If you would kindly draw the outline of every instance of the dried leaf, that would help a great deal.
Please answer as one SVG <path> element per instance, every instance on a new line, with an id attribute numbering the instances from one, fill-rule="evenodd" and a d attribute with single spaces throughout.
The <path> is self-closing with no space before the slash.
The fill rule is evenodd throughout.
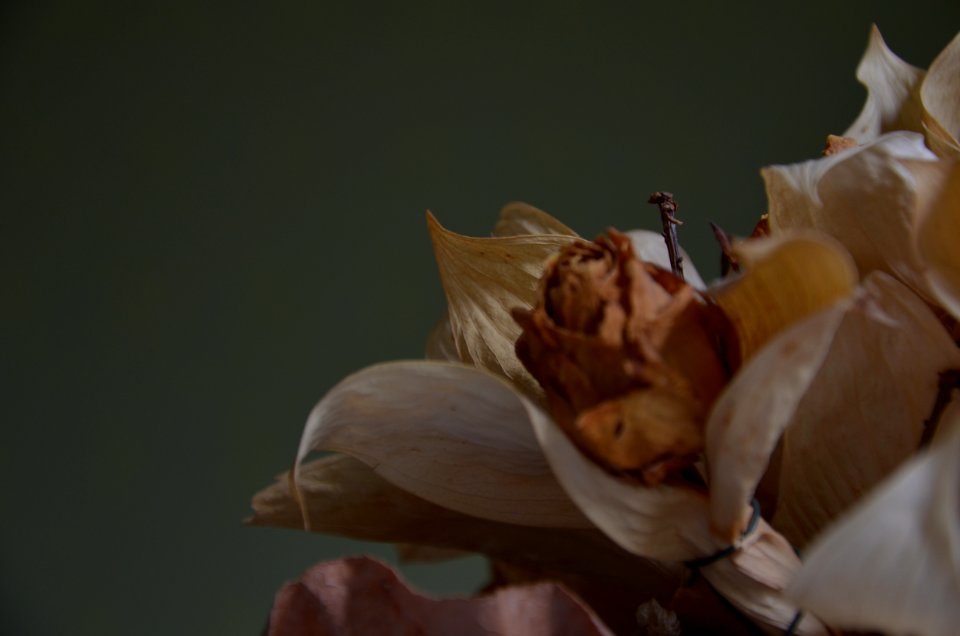
<path id="1" fill-rule="evenodd" d="M 845 312 L 820 369 L 794 413 L 784 435 L 780 474 L 780 495 L 773 523 L 795 545 L 802 546 L 916 451 L 923 433 L 923 425 L 937 397 L 939 372 L 960 366 L 960 352 L 929 308 L 905 286 L 881 272 L 868 276 L 854 301 Z"/>
<path id="2" fill-rule="evenodd" d="M 915 237 L 917 252 L 926 269 L 924 274 L 930 290 L 942 306 L 960 319 L 960 257 L 956 243 L 960 235 L 960 165 L 944 162 L 932 163 L 925 162 L 909 165 L 920 182 L 924 184 L 923 192 L 927 195 L 919 205 L 918 222 Z"/>
<path id="3" fill-rule="evenodd" d="M 610 632 L 584 604 L 558 585 L 546 583 L 529 586 L 504 588 L 489 596 L 466 599 L 430 599 L 410 590 L 390 568 L 367 557 L 354 557 L 318 565 L 307 571 L 298 581 L 285 585 L 277 595 L 271 615 L 268 635 L 273 636 L 299 636 L 303 634 L 321 634 L 335 636 L 357 634 L 445 636 L 450 634 L 485 636 L 492 634 L 524 636 L 578 636 L 582 635 L 611 636 Z"/>
<path id="4" fill-rule="evenodd" d="M 960 159 L 960 144 L 957 140 L 960 135 L 960 34 L 958 34 L 937 57 L 931 65 L 920 87 L 920 95 L 924 109 L 922 121 L 928 144 L 939 156 Z"/>
<path id="5" fill-rule="evenodd" d="M 787 594 L 799 604 L 838 628 L 916 634 L 923 636 L 947 636 L 955 634 L 960 620 L 960 505 L 960 411 L 955 408 L 940 426 L 949 427 L 930 449 L 903 466 L 816 541 L 805 558 L 803 566 L 788 588 Z"/>
<path id="6" fill-rule="evenodd" d="M 531 205 L 520 202 L 511 202 L 502 208 L 499 219 L 495 226 L 493 234 L 500 237 L 522 235 L 562 235 L 574 237 L 578 237 L 577 233 L 547 213 Z"/>
<path id="7" fill-rule="evenodd" d="M 587 528 L 589 524 L 557 483 L 543 457 L 514 388 L 487 372 L 462 365 L 428 361 L 407 361 L 375 365 L 346 378 L 334 388 L 312 409 L 300 442 L 294 474 L 297 485 L 304 471 L 301 463 L 311 451 L 337 451 L 357 457 L 390 482 L 433 503 L 477 517 L 525 525 Z"/>
<path id="8" fill-rule="evenodd" d="M 734 246 L 735 255 L 745 271 L 742 275 L 711 290 L 710 294 L 731 322 L 738 337 L 741 358 L 745 363 L 774 336 L 790 325 L 824 308 L 854 291 L 857 279 L 856 269 L 847 253 L 828 237 L 814 233 L 794 232 L 764 238 L 741 241 Z"/>
<path id="9" fill-rule="evenodd" d="M 877 27 L 872 25 L 867 49 L 857 69 L 856 78 L 868 89 L 868 97 L 858 118 L 843 135 L 852 137 L 862 144 L 875 139 L 883 133 L 895 130 L 909 130 L 920 131 L 920 104 L 915 92 L 924 75 L 924 71 L 905 62 L 890 51 L 883 39 Z"/>
<path id="10" fill-rule="evenodd" d="M 481 238 L 463 236 L 444 229 L 429 212 L 427 218 L 441 279 L 447 299 L 451 328 L 459 357 L 463 362 L 485 369 L 508 379 L 527 394 L 535 396 L 540 392 L 539 386 L 527 372 L 514 354 L 514 343 L 521 331 L 510 315 L 510 311 L 517 307 L 528 308 L 533 305 L 546 260 L 563 246 L 577 240 L 572 236 L 547 234 Z"/>
<path id="11" fill-rule="evenodd" d="M 793 165 L 768 167 L 762 171 L 769 201 L 771 229 L 776 233 L 792 229 L 812 228 L 828 234 L 838 241 L 850 252 L 862 277 L 875 270 L 885 271 L 895 276 L 921 294 L 928 295 L 921 271 L 922 265 L 907 238 L 912 234 L 918 194 L 916 181 L 904 164 L 909 160 L 932 161 L 937 158 L 924 146 L 922 137 L 913 133 L 897 132 L 885 135 L 864 145 L 836 155 Z"/>
<path id="12" fill-rule="evenodd" d="M 349 456 L 333 455 L 304 464 L 298 483 L 299 494 L 309 522 L 304 521 L 300 504 L 291 492 L 287 475 L 280 476 L 276 483 L 260 492 L 253 499 L 254 516 L 247 521 L 252 525 L 280 527 L 339 535 L 361 540 L 410 544 L 419 547 L 477 552 L 549 572 L 560 572 L 590 578 L 600 577 L 629 589 L 638 598 L 667 595 L 680 581 L 677 567 L 640 558 L 623 550 L 596 529 L 546 528 L 523 526 L 480 519 L 433 504 L 389 483 L 365 464 Z"/>

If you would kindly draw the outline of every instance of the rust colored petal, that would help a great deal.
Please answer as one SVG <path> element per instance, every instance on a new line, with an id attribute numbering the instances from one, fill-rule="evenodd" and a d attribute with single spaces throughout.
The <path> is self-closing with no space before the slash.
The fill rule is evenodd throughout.
<path id="1" fill-rule="evenodd" d="M 719 346 L 717 311 L 698 292 L 671 273 L 636 258 L 629 237 L 613 230 L 591 243 L 579 241 L 563 249 L 546 267 L 539 300 L 532 310 L 516 310 L 513 315 L 523 330 L 516 347 L 517 355 L 544 390 L 551 413 L 578 445 L 596 460 L 612 469 L 637 471 L 647 483 L 658 483 L 674 468 L 685 466 L 702 450 L 703 418 L 728 379 L 728 370 Z"/>

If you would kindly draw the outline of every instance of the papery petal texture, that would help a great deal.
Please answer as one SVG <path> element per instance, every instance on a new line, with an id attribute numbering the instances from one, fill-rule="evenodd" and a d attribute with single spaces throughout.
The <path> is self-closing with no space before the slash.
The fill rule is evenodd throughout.
<path id="1" fill-rule="evenodd" d="M 955 634 L 960 620 L 960 516 L 960 412 L 954 409 L 941 426 L 951 426 L 932 448 L 907 463 L 816 541 L 804 560 L 804 565 L 787 590 L 789 597 L 838 628 L 916 634 L 923 636 L 946 636 Z"/>
<path id="2" fill-rule="evenodd" d="M 905 62 L 897 56 L 887 46 L 875 24 L 871 30 L 867 49 L 857 69 L 856 78 L 868 89 L 868 97 L 858 118 L 843 135 L 864 144 L 891 130 L 911 130 L 920 131 L 920 107 L 916 94 L 916 90 L 924 76 L 924 71 Z"/>
<path id="3" fill-rule="evenodd" d="M 545 571 L 577 576 L 599 577 L 628 589 L 639 598 L 668 594 L 680 581 L 679 568 L 641 558 L 624 551 L 596 529 L 544 528 L 518 525 L 481 519 L 442 507 L 415 496 L 382 478 L 363 462 L 349 456 L 333 455 L 304 464 L 298 480 L 299 501 L 292 491 L 287 476 L 280 477 L 275 484 L 258 493 L 253 500 L 254 516 L 247 522 L 253 525 L 304 529 L 364 540 L 463 550 L 479 553 Z"/>
<path id="4" fill-rule="evenodd" d="M 486 636 L 492 634 L 523 636 L 612 636 L 612 634 L 588 607 L 562 587 L 551 583 L 504 588 L 488 596 L 471 599 L 430 599 L 410 590 L 389 567 L 366 557 L 356 557 L 317 565 L 295 582 L 289 583 L 278 594 L 270 616 L 269 636 L 298 636 L 304 634 L 343 636 L 354 634 L 377 634 L 385 636 L 446 636 L 450 634 L 465 636 Z"/>
<path id="5" fill-rule="evenodd" d="M 939 156 L 960 159 L 960 144 L 957 140 L 960 135 L 960 34 L 958 34 L 937 57 L 931 65 L 920 87 L 920 95 L 924 109 L 923 118 L 923 125 L 928 144 Z"/>
<path id="6" fill-rule="evenodd" d="M 895 132 L 883 136 L 863 146 L 820 159 L 792 165 L 767 167 L 762 172 L 767 190 L 771 230 L 775 233 L 791 229 L 812 228 L 828 234 L 845 246 L 853 257 L 862 277 L 875 270 L 885 271 L 895 276 L 920 293 L 928 295 L 921 273 L 922 265 L 908 240 L 914 224 L 917 201 L 917 182 L 905 164 L 909 161 L 935 161 L 937 157 L 925 147 L 921 136 L 906 132 Z"/>
<path id="7" fill-rule="evenodd" d="M 428 223 L 441 279 L 447 300 L 452 336 L 461 361 L 483 368 L 508 379 L 530 395 L 539 395 L 540 387 L 515 356 L 514 343 L 520 334 L 520 328 L 510 315 L 510 309 L 517 307 L 528 308 L 533 305 L 546 260 L 563 246 L 575 240 L 573 236 L 552 234 L 522 235 L 482 238 L 469 237 L 457 234 L 442 227 L 433 216 L 428 214 Z"/>
<path id="8" fill-rule="evenodd" d="M 928 195 L 920 205 L 915 240 L 918 257 L 925 266 L 924 276 L 932 293 L 942 306 L 956 318 L 960 319 L 960 252 L 956 243 L 960 237 L 960 163 L 938 162 L 937 164 L 921 163 L 911 165 L 914 175 L 926 185 L 925 192 Z"/>
<path id="9" fill-rule="evenodd" d="M 915 452 L 922 438 L 925 419 L 930 415 L 938 390 L 939 372 L 960 366 L 960 353 L 930 309 L 903 284 L 878 271 L 868 276 L 854 301 L 844 313 L 823 364 L 794 411 L 784 435 L 779 476 L 780 492 L 773 524 L 798 547 L 809 540 Z"/>
<path id="10" fill-rule="evenodd" d="M 358 458 L 395 485 L 435 504 L 477 517 L 524 525 L 567 527 L 591 527 L 555 480 L 530 428 L 526 411 L 515 388 L 496 377 L 479 369 L 456 364 L 425 361 L 408 361 L 375 365 L 346 378 L 334 388 L 312 410 L 301 439 L 293 476 L 298 484 L 304 469 L 301 463 L 312 451 L 338 451 Z"/>
<path id="11" fill-rule="evenodd" d="M 745 271 L 741 276 L 729 281 L 723 281 L 709 292 L 736 330 L 741 361 L 747 361 L 765 346 L 770 339 L 793 323 L 821 310 L 852 292 L 857 285 L 857 270 L 849 255 L 836 241 L 821 233 L 794 230 L 769 237 L 741 241 L 734 248 L 735 254 Z"/>
<path id="12" fill-rule="evenodd" d="M 578 237 L 576 232 L 549 214 L 531 205 L 520 202 L 512 202 L 503 207 L 493 232 L 494 236 L 537 235 L 541 234 L 560 235 Z"/>

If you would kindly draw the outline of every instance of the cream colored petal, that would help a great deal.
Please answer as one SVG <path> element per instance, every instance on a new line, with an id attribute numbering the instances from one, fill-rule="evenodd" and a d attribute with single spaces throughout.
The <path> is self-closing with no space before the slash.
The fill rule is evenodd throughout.
<path id="1" fill-rule="evenodd" d="M 504 237 L 508 236 L 548 234 L 578 237 L 576 232 L 547 213 L 531 205 L 520 202 L 512 202 L 503 207 L 493 232 L 494 236 Z"/>
<path id="2" fill-rule="evenodd" d="M 432 329 L 427 339 L 425 351 L 425 357 L 429 360 L 435 360 L 453 362 L 460 362 L 450 324 L 449 314 L 446 311 L 441 318 Z"/>
<path id="3" fill-rule="evenodd" d="M 773 525 L 798 547 L 803 545 L 916 451 L 936 396 L 940 371 L 960 366 L 960 352 L 929 308 L 905 286 L 879 271 L 867 277 L 853 305 L 845 312 L 820 369 L 794 413 L 782 440 L 779 499 Z"/>
<path id="4" fill-rule="evenodd" d="M 839 303 L 798 323 L 778 335 L 739 372 L 714 406 L 706 426 L 705 444 L 710 486 L 711 519 L 715 532 L 732 542 L 739 534 L 750 509 L 749 504 L 783 430 L 792 419 L 795 411 L 819 372 L 850 302 Z"/>
<path id="5" fill-rule="evenodd" d="M 793 229 L 812 228 L 828 234 L 844 245 L 853 257 L 862 277 L 874 270 L 885 271 L 897 277 L 917 291 L 926 294 L 925 283 L 920 275 L 921 265 L 907 237 L 911 236 L 917 199 L 917 182 L 904 164 L 910 160 L 935 160 L 936 156 L 925 147 L 921 136 L 905 131 L 885 135 L 863 146 L 820 159 L 792 165 L 767 167 L 762 172 L 767 191 L 771 229 L 775 233 Z"/>
<path id="6" fill-rule="evenodd" d="M 483 368 L 508 379 L 529 395 L 541 395 L 541 389 L 516 356 L 514 345 L 522 330 L 509 313 L 515 308 L 531 308 L 535 302 L 546 260 L 576 238 L 569 236 L 543 234 L 485 238 L 476 238 L 459 235 L 443 228 L 431 214 L 427 218 L 441 279 L 447 299 L 451 328 L 459 357 L 463 362 Z"/>
<path id="7" fill-rule="evenodd" d="M 856 288 L 857 274 L 855 266 L 843 248 L 829 237 L 818 233 L 793 231 L 775 236 L 741 241 L 735 245 L 735 253 L 745 271 L 739 278 L 722 282 L 709 293 L 731 322 L 739 338 L 741 360 L 748 361 L 773 337 L 792 324 L 826 307 L 851 293 Z"/>
<path id="8" fill-rule="evenodd" d="M 817 540 L 805 558 L 802 568 L 787 590 L 789 597 L 836 628 L 916 634 L 923 636 L 947 636 L 955 634 L 960 623 L 960 441 L 960 412 L 954 410 L 950 420 L 945 420 L 941 426 L 952 424 L 952 428 L 929 450 L 907 463 Z"/>
<path id="9" fill-rule="evenodd" d="M 369 541 L 396 542 L 449 550 L 466 550 L 546 570 L 616 581 L 628 587 L 641 598 L 668 594 L 679 582 L 681 573 L 677 567 L 655 562 L 627 553 L 595 529 L 549 528 L 530 527 L 480 519 L 433 504 L 389 483 L 361 461 L 343 455 L 334 455 L 304 464 L 299 480 L 299 491 L 309 522 L 304 522 L 300 506 L 290 490 L 287 475 L 280 476 L 276 483 L 257 494 L 253 501 L 254 516 L 247 522 L 253 525 L 304 529 Z"/>
<path id="10" fill-rule="evenodd" d="M 608 474 L 580 454 L 563 433 L 536 405 L 525 399 L 530 418 L 545 453 L 562 484 L 588 517 L 615 542 L 631 553 L 662 560 L 686 560 L 708 555 L 730 544 L 710 531 L 707 499 L 704 494 L 688 487 L 661 486 L 650 488 L 631 483 Z M 795 616 L 795 608 L 781 597 L 780 591 L 800 563 L 790 546 L 761 520 L 758 528 L 733 558 L 723 559 L 704 568 L 703 573 L 719 592 L 759 623 L 783 630 Z M 797 633 L 805 634 L 823 633 L 823 627 L 811 617 L 803 623 Z"/>
<path id="11" fill-rule="evenodd" d="M 923 123 L 929 145 L 939 156 L 960 159 L 960 144 L 957 140 L 960 135 L 960 34 L 958 34 L 937 57 L 931 65 L 920 87 L 920 95 L 924 109 Z"/>
<path id="12" fill-rule="evenodd" d="M 939 162 L 935 164 L 925 163 L 911 165 L 917 178 L 928 186 L 923 191 L 929 195 L 920 205 L 915 241 L 919 259 L 925 264 L 925 279 L 932 293 L 942 306 L 956 317 L 960 319 L 960 253 L 956 243 L 960 235 L 960 163 Z"/>
<path id="13" fill-rule="evenodd" d="M 858 118 L 843 135 L 863 143 L 869 142 L 885 132 L 902 129 L 920 131 L 919 123 L 920 111 L 914 92 L 925 72 L 905 62 L 889 50 L 878 29 L 874 24 L 871 30 L 867 49 L 857 69 L 856 78 L 868 89 L 868 97 Z"/>
<path id="14" fill-rule="evenodd" d="M 496 377 L 470 366 L 430 361 L 408 361 L 375 365 L 348 377 L 331 390 L 311 412 L 300 442 L 295 471 L 295 480 L 299 484 L 303 461 L 311 451 L 338 451 L 360 459 L 388 481 L 428 501 L 472 516 L 525 525 L 568 527 L 590 526 L 553 477 L 528 423 L 526 412 L 515 389 Z"/>
<path id="15" fill-rule="evenodd" d="M 635 253 L 640 260 L 650 262 L 665 270 L 671 270 L 671 266 L 668 252 L 664 238 L 660 233 L 646 230 L 634 230 L 626 233 L 631 240 Z M 686 282 L 698 290 L 702 290 L 706 287 L 703 280 L 686 251 L 681 248 L 681 255 L 683 259 L 683 268 Z"/>

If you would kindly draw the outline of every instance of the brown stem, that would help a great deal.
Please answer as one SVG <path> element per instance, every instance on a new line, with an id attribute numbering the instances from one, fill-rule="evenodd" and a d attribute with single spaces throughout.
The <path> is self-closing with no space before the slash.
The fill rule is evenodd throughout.
<path id="1" fill-rule="evenodd" d="M 721 275 L 726 276 L 730 271 L 739 272 L 740 270 L 739 264 L 733 252 L 731 241 L 729 235 L 720 227 L 710 220 L 709 224 L 718 243 L 721 249 Z"/>
<path id="2" fill-rule="evenodd" d="M 679 207 L 670 192 L 654 192 L 647 202 L 658 205 L 663 229 L 663 236 L 667 246 L 672 272 L 684 281 L 682 265 L 683 259 L 680 252 L 676 227 L 683 222 L 674 217 Z"/>

